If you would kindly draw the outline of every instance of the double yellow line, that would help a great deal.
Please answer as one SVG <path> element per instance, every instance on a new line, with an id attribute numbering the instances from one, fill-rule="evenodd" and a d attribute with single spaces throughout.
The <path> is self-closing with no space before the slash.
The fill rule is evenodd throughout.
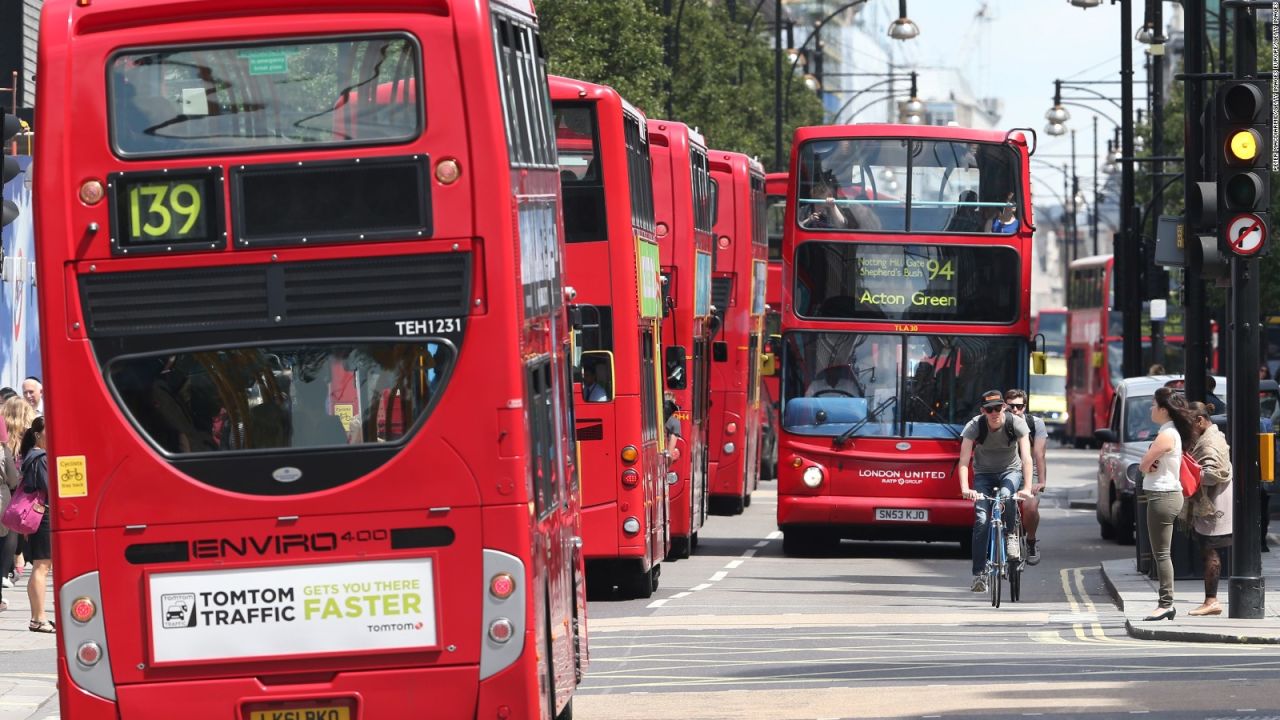
<path id="1" fill-rule="evenodd" d="M 1085 589 L 1083 577 L 1084 571 L 1091 568 L 1079 567 L 1060 569 L 1060 578 L 1065 596 L 1073 613 L 1092 613 L 1096 619 L 1097 610 L 1088 593 Z M 1094 643 L 1103 642 L 1110 643 L 1121 642 L 1107 636 L 1099 623 L 1096 621 L 1087 623 L 1079 622 L 1073 624 L 1074 635 L 1081 641 Z"/>

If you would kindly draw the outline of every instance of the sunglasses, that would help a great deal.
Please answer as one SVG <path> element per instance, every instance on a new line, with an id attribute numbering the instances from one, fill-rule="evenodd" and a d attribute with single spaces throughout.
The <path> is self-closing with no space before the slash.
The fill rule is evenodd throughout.
<path id="1" fill-rule="evenodd" d="M 994 414 L 1000 412 L 1004 410 L 1003 406 L 999 407 L 989 408 L 986 407 L 982 408 L 982 411 L 987 414 Z"/>
<path id="2" fill-rule="evenodd" d="M 1007 403 L 1007 405 L 1011 410 L 1016 411 L 1020 411 L 1025 409 L 1025 403 Z"/>

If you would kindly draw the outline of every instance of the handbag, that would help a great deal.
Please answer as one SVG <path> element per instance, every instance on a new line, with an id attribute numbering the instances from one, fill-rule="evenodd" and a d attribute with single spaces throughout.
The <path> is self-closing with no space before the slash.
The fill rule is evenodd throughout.
<path id="1" fill-rule="evenodd" d="M 1195 494 L 1199 487 L 1201 479 L 1201 467 L 1197 460 L 1188 452 L 1184 452 L 1181 459 L 1179 477 L 1182 488 L 1182 493 L 1184 497 L 1190 497 Z"/>
<path id="2" fill-rule="evenodd" d="M 14 492 L 9 506 L 0 517 L 0 523 L 10 530 L 27 535 L 34 533 L 40 526 L 47 510 L 47 501 L 42 491 L 29 492 L 22 485 Z"/>

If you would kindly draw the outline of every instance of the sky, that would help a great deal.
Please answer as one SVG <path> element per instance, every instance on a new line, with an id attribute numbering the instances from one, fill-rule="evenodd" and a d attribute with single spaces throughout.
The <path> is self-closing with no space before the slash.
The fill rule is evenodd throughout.
<path id="1" fill-rule="evenodd" d="M 1051 137 L 1043 132 L 1046 122 L 1044 115 L 1052 104 L 1053 80 L 1119 80 L 1121 7 L 1108 1 L 1088 10 L 1071 6 L 1067 0 L 909 0 L 908 15 L 921 28 L 918 38 L 896 44 L 899 65 L 952 66 L 965 59 L 970 83 L 977 97 L 1000 97 L 1004 102 L 1004 113 L 999 124 L 1003 127 L 1035 127 L 1040 145 L 1035 156 L 1059 166 L 1070 159 L 1070 136 Z M 1066 126 L 1077 129 L 1078 172 L 1083 182 L 1092 178 L 1093 136 L 1091 114 L 1088 109 L 1067 106 L 1072 116 Z M 1062 174 L 1037 163 L 1034 169 L 1037 185 L 1061 192 Z M 1144 79 L 1144 45 L 1133 42 L 1135 78 Z M 1099 154 L 1104 154 L 1113 126 L 1109 121 L 1099 118 Z M 1143 25 L 1143 1 L 1131 0 L 1134 31 Z M 1093 105 L 1112 119 L 1119 120 L 1119 109 L 1104 101 Z M 1135 107 L 1144 107 L 1145 85 L 1135 85 Z M 1094 87 L 1110 96 L 1119 98 L 1120 85 Z M 975 25 L 974 16 L 984 4 L 990 20 Z M 1173 3 L 1164 2 L 1164 18 L 1166 25 L 1173 12 Z M 897 3 L 890 0 L 868 0 L 872 3 L 892 5 L 895 16 Z"/>

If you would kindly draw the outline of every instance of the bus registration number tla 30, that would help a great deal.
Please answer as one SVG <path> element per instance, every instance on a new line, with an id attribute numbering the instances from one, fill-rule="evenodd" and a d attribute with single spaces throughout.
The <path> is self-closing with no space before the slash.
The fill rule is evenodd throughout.
<path id="1" fill-rule="evenodd" d="M 919 522 L 927 522 L 929 514 L 928 509 L 906 509 L 884 508 L 876 508 L 875 520 L 880 521 Z"/>

